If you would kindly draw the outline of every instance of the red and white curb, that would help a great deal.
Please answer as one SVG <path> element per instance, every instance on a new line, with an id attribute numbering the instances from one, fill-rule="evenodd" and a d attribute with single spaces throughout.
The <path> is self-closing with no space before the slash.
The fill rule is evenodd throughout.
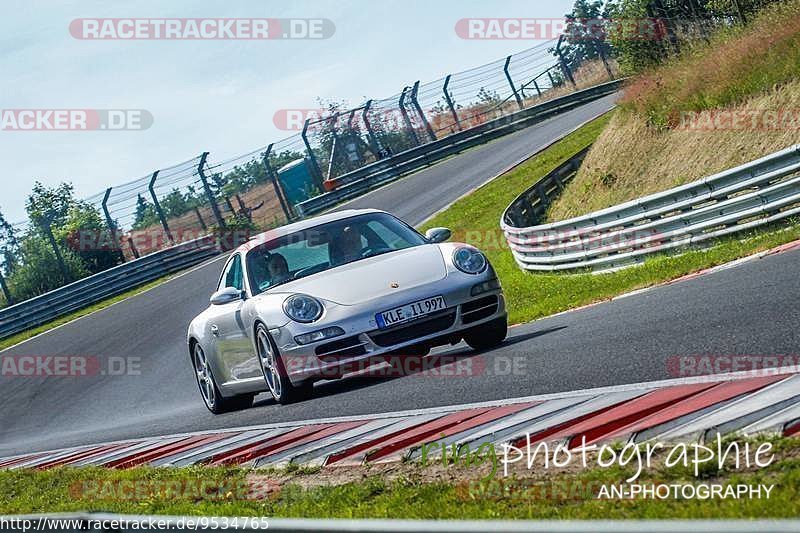
<path id="1" fill-rule="evenodd" d="M 136 466 L 240 465 L 250 467 L 298 465 L 343 466 L 418 458 L 422 444 L 435 443 L 476 448 L 485 443 L 519 445 L 530 437 L 530 443 L 560 441 L 576 448 L 585 437 L 587 444 L 615 441 L 674 440 L 706 440 L 733 433 L 747 436 L 769 432 L 786 436 L 800 435 L 800 366 L 678 379 L 455 406 L 363 416 L 345 417 L 138 439 L 0 458 L 0 469 L 33 468 L 43 470 L 61 466 L 100 466 L 112 468 L 128 468 Z"/>

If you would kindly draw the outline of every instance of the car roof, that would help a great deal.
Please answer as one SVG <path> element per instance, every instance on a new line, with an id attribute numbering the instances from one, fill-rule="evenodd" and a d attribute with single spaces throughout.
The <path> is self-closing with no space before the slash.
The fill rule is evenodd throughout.
<path id="1" fill-rule="evenodd" d="M 350 209 L 338 211 L 311 218 L 302 220 L 276 228 L 254 236 L 249 241 L 238 248 L 235 252 L 246 252 L 253 248 L 253 242 L 264 243 L 290 234 L 309 229 L 328 223 L 360 215 L 371 213 L 387 213 L 384 211 L 370 208 L 368 209 Z"/>

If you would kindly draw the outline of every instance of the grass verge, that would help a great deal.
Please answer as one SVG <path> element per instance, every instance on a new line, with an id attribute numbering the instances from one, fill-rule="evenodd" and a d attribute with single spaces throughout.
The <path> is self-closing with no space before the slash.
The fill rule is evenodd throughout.
<path id="1" fill-rule="evenodd" d="M 635 473 L 635 465 L 604 468 L 592 467 L 561 472 L 546 471 L 538 464 L 529 470 L 521 460 L 506 478 L 501 468 L 493 479 L 486 476 L 487 467 L 419 462 L 317 470 L 251 471 L 238 468 L 137 468 L 126 470 L 87 468 L 62 468 L 46 471 L 27 470 L 0 471 L 0 515 L 84 511 L 132 514 L 330 518 L 459 519 L 609 519 L 791 518 L 800 516 L 800 442 L 796 439 L 773 439 L 775 460 L 763 468 L 733 468 L 731 463 L 719 470 L 715 462 L 704 464 L 698 475 L 684 466 L 665 468 L 661 462 L 644 471 L 634 483 L 647 484 L 773 486 L 769 498 L 743 497 L 739 499 L 625 499 L 599 498 L 603 486 L 620 486 Z"/>
<path id="2" fill-rule="evenodd" d="M 0 351 L 8 348 L 62 325 L 82 317 L 100 310 L 144 292 L 164 283 L 173 278 L 179 274 L 171 274 L 153 281 L 97 303 L 65 315 L 45 324 L 24 331 L 0 340 Z"/>
<path id="3" fill-rule="evenodd" d="M 701 250 L 691 250 L 678 255 L 656 255 L 646 261 L 643 265 L 608 274 L 594 275 L 589 273 L 569 274 L 548 273 L 534 274 L 522 271 L 516 264 L 499 227 L 499 220 L 503 211 L 518 194 L 572 155 L 593 142 L 612 118 L 608 114 L 589 123 L 516 168 L 463 198 L 425 223 L 421 229 L 442 226 L 452 229 L 456 239 L 470 243 L 482 249 L 495 267 L 507 297 L 510 323 L 521 323 L 587 304 L 604 300 L 629 291 L 649 286 L 768 249 L 800 238 L 800 223 L 795 219 L 782 226 L 744 232 L 720 240 L 712 247 Z"/>

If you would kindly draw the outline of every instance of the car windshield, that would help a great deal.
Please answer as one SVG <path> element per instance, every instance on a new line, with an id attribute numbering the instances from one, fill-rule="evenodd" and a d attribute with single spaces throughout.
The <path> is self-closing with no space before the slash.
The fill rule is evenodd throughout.
<path id="1" fill-rule="evenodd" d="M 347 264 L 386 253 L 426 244 L 426 239 L 415 230 L 391 215 L 383 213 L 371 213 L 339 220 L 294 233 L 257 246 L 248 252 L 246 258 L 251 289 L 255 295 L 278 285 Z"/>

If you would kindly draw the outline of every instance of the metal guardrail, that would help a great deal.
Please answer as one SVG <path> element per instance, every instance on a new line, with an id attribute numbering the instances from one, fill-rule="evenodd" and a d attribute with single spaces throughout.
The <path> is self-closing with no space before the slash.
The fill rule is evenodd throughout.
<path id="1" fill-rule="evenodd" d="M 203 531 L 223 529 L 248 532 L 265 531 L 293 533 L 331 533 L 354 532 L 397 533 L 477 533 L 492 531 L 499 533 L 524 532 L 592 533 L 630 532 L 679 533 L 694 531 L 736 533 L 786 533 L 799 531 L 800 521 L 796 520 L 544 520 L 397 520 L 376 519 L 368 520 L 297 519 L 198 517 L 137 516 L 90 513 L 73 513 L 36 516 L 0 516 L 0 533 L 23 531 L 24 526 L 29 531 L 130 531 L 187 530 Z"/>
<path id="2" fill-rule="evenodd" d="M 0 339 L 42 324 L 71 312 L 88 306 L 169 274 L 195 265 L 220 253 L 221 249 L 214 237 L 204 237 L 163 250 L 85 278 L 42 295 L 0 310 Z"/>
<path id="3" fill-rule="evenodd" d="M 382 185 L 437 162 L 454 154 L 497 138 L 531 126 L 546 119 L 611 94 L 619 89 L 624 80 L 620 79 L 572 93 L 462 131 L 403 152 L 339 177 L 331 183 L 337 189 L 310 199 L 295 206 L 301 216 L 313 215 L 365 193 Z"/>
<path id="4" fill-rule="evenodd" d="M 774 222 L 800 213 L 800 144 L 765 157 L 685 185 L 572 219 L 543 225 L 535 225 L 552 197 L 552 188 L 548 188 L 549 175 L 517 198 L 503 213 L 500 223 L 515 259 L 522 269 L 533 271 L 558 271 L 580 269 L 607 271 L 640 263 L 650 254 L 666 252 Z M 575 166 L 572 160 L 560 168 L 562 172 Z M 532 200 L 531 190 L 537 191 Z"/>

